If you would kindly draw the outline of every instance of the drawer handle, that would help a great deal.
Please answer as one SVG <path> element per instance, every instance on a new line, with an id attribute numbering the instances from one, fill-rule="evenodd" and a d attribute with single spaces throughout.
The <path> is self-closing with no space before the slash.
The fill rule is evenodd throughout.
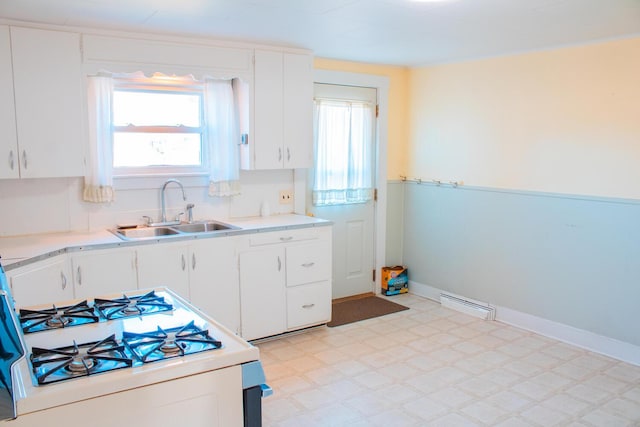
<path id="1" fill-rule="evenodd" d="M 284 242 L 292 240 L 294 238 L 291 236 L 287 236 L 289 237 L 280 237 L 280 240 Z"/>
<path id="2" fill-rule="evenodd" d="M 315 262 L 312 262 L 308 263 L 304 263 L 303 262 L 302 267 L 308 268 L 311 267 L 315 265 Z"/>
<path id="3" fill-rule="evenodd" d="M 311 304 L 306 304 L 302 306 L 302 308 L 307 309 L 313 308 L 316 305 L 313 303 Z"/>

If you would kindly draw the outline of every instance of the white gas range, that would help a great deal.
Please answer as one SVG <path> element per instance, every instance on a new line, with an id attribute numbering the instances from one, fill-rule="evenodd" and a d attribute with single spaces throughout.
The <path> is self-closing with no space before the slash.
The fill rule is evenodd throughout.
<path id="1" fill-rule="evenodd" d="M 0 425 L 15 427 L 38 425 L 85 425 L 110 426 L 130 423 L 141 426 L 157 426 L 177 423 L 187 426 L 261 426 L 260 401 L 266 387 L 257 349 L 166 288 L 139 290 L 85 300 L 15 310 L 5 286 L 0 299 L 0 322 L 2 374 L 0 380 Z"/>

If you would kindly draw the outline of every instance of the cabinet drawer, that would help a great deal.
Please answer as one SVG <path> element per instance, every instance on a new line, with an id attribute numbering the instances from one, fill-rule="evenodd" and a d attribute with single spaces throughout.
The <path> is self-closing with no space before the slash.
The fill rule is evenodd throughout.
<path id="1" fill-rule="evenodd" d="M 314 283 L 287 289 L 287 328 L 291 329 L 318 324 L 327 323 L 331 318 L 331 288 L 330 281 L 321 281 L 323 282 Z"/>
<path id="2" fill-rule="evenodd" d="M 259 233 L 250 236 L 249 241 L 250 246 L 257 246 L 288 243 L 307 240 L 314 240 L 319 238 L 319 233 L 313 229 L 302 229 L 298 230 L 285 230 L 277 232 Z"/>
<path id="3" fill-rule="evenodd" d="M 321 281 L 330 279 L 331 271 L 331 261 L 330 257 L 331 251 L 329 241 L 317 241 L 312 243 L 293 246 L 286 249 L 286 274 L 288 287 Z"/>

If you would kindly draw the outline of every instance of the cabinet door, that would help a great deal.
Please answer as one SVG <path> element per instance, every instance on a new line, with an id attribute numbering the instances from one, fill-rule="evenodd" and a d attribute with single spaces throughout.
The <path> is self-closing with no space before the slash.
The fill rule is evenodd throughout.
<path id="1" fill-rule="evenodd" d="M 83 254 L 77 254 L 72 257 L 75 297 L 79 299 L 116 294 L 137 289 L 136 254 L 134 250 L 120 248 L 106 251 L 93 251 Z"/>
<path id="2" fill-rule="evenodd" d="M 276 247 L 240 253 L 240 274 L 241 318 L 242 337 L 248 340 L 260 338 L 278 334 L 286 331 L 286 311 L 284 247 Z"/>
<path id="3" fill-rule="evenodd" d="M 15 113 L 11 51 L 9 32 L 9 27 L 0 25 L 0 179 L 5 178 L 19 178 L 19 172 L 18 151 L 15 118 Z"/>
<path id="4" fill-rule="evenodd" d="M 17 307 L 26 307 L 44 304 L 48 304 L 56 303 L 73 299 L 73 286 L 67 257 L 63 256 L 52 260 L 42 261 L 30 266 L 25 267 L 14 272 L 7 273 L 13 296 Z"/>
<path id="5" fill-rule="evenodd" d="M 313 160 L 313 88 L 312 59 L 311 55 L 306 55 L 285 53 L 283 67 L 283 113 L 284 123 L 283 136 L 284 144 L 283 167 L 288 168 L 308 168 L 312 166 Z"/>
<path id="6" fill-rule="evenodd" d="M 206 239 L 190 243 L 189 265 L 191 302 L 205 313 L 228 328 L 236 334 L 240 334 L 240 296 L 237 247 L 237 239 L 232 237 Z"/>
<path id="7" fill-rule="evenodd" d="M 285 154 L 283 148 L 283 56 L 282 52 L 255 50 L 254 77 L 254 133 L 252 153 L 255 169 L 282 169 L 283 161 Z M 251 137 L 248 144 L 252 145 Z"/>
<path id="8" fill-rule="evenodd" d="M 190 295 L 189 290 L 189 252 L 187 243 L 179 242 L 181 243 L 165 243 L 161 244 L 140 246 L 137 251 L 138 261 L 138 286 L 140 289 L 153 288 L 160 286 L 164 286 L 172 290 L 183 297 L 189 299 Z"/>
<path id="9" fill-rule="evenodd" d="M 17 130 L 19 137 L 20 175 L 24 178 L 33 178 L 79 176 L 83 176 L 83 105 L 80 48 L 80 34 L 27 28 L 11 27 L 11 37 Z"/>

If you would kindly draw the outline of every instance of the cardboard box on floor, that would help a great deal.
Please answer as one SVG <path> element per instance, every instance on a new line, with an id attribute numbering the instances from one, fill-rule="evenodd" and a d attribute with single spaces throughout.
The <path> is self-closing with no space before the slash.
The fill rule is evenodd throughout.
<path id="1" fill-rule="evenodd" d="M 381 286 L 381 294 L 388 296 L 408 292 L 408 271 L 406 266 L 395 266 L 391 267 L 382 267 Z"/>

